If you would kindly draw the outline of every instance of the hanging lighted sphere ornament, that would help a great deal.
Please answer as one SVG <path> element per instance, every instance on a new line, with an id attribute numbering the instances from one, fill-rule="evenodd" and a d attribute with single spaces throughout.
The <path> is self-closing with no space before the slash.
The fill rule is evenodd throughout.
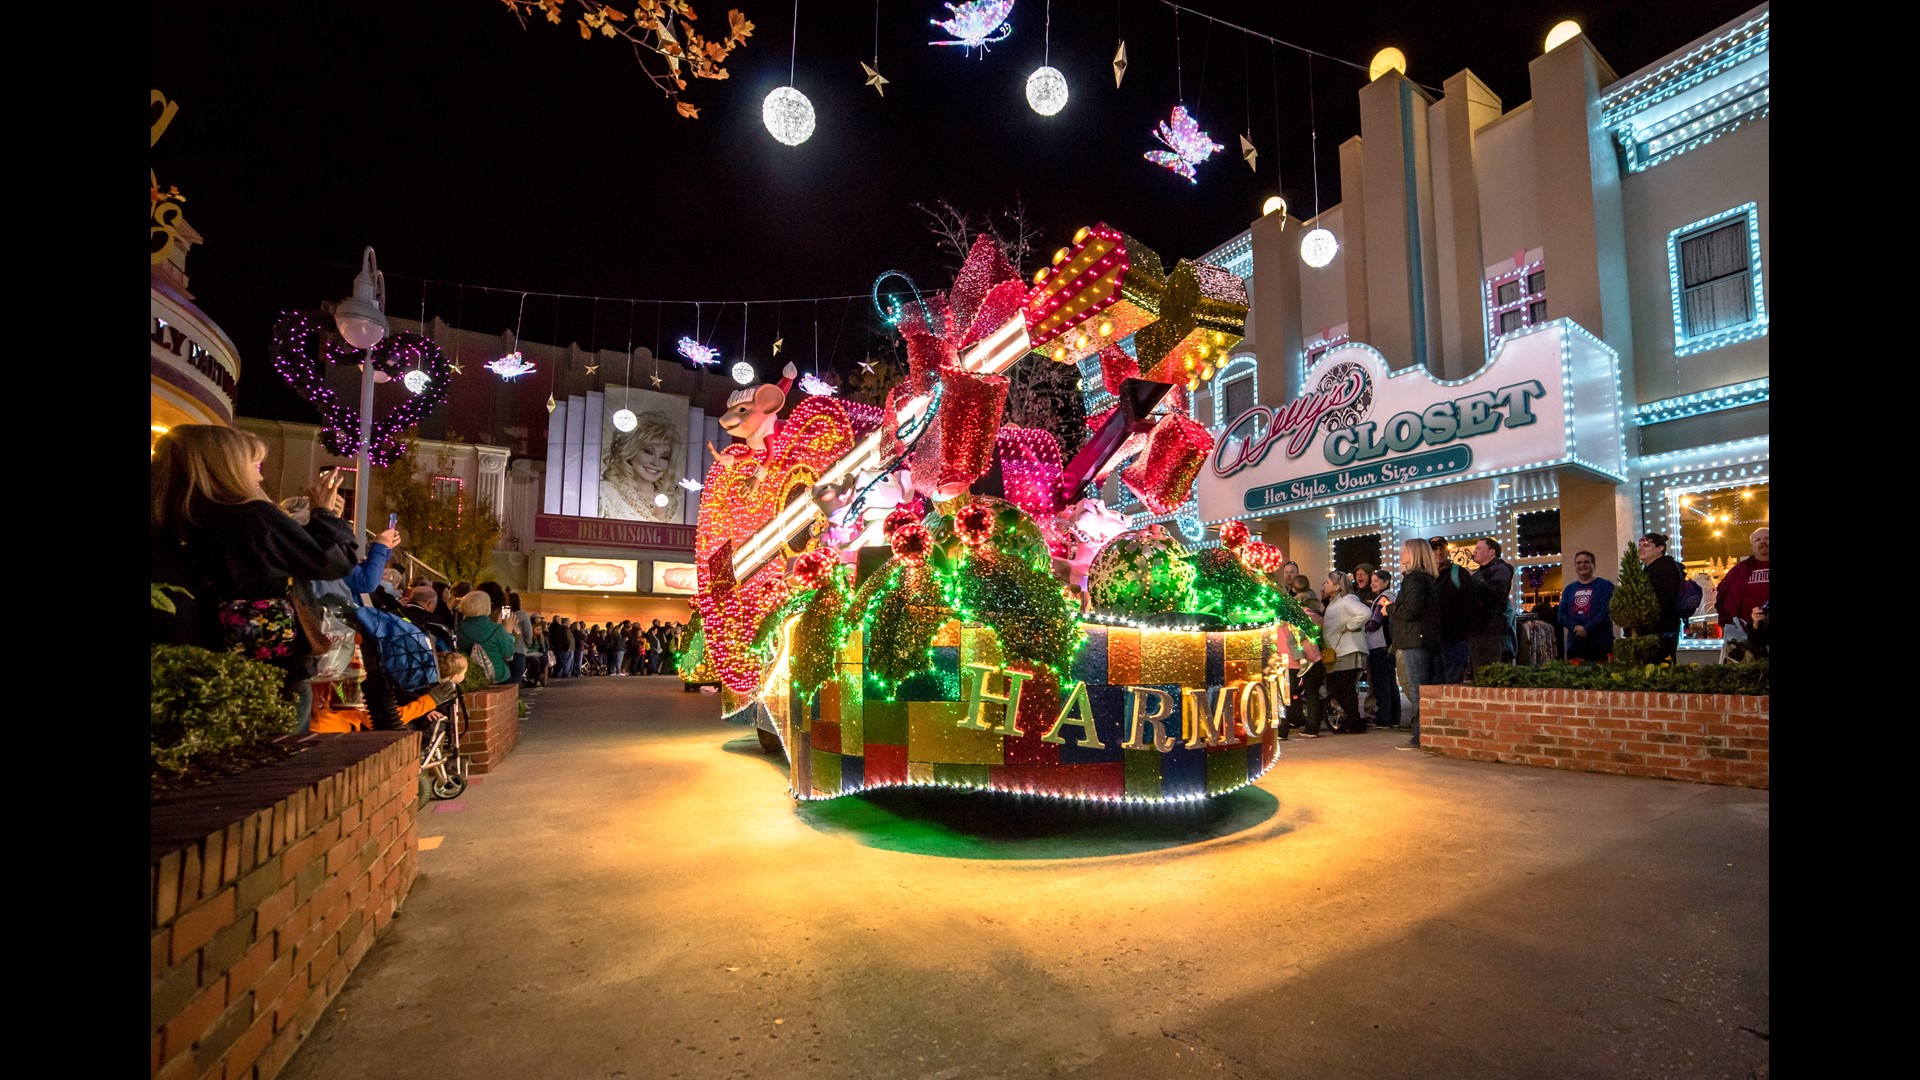
<path id="1" fill-rule="evenodd" d="M 629 409 L 623 407 L 613 415 L 612 421 L 616 429 L 624 433 L 633 431 L 637 426 L 637 415 Z"/>
<path id="2" fill-rule="evenodd" d="M 752 365 L 744 361 L 740 361 L 731 366 L 730 373 L 732 379 L 739 385 L 751 385 L 756 379 L 756 372 Z"/>
<path id="3" fill-rule="evenodd" d="M 1032 72 L 1026 81 L 1026 96 L 1031 109 L 1043 116 L 1053 116 L 1062 110 L 1068 99 L 1068 88 L 1063 73 L 1050 66 L 1044 66 Z"/>
<path id="4" fill-rule="evenodd" d="M 670 500 L 668 495 L 664 493 L 658 493 L 653 498 L 653 504 L 657 507 L 663 508 L 669 505 Z"/>
<path id="5" fill-rule="evenodd" d="M 1323 228 L 1315 228 L 1307 233 L 1303 239 L 1300 250 L 1302 259 L 1309 266 L 1315 268 L 1323 268 L 1331 262 L 1338 250 L 1338 244 L 1334 234 Z"/>
<path id="6" fill-rule="evenodd" d="M 431 377 L 423 370 L 415 369 L 406 373 L 403 377 L 403 384 L 408 391 L 416 395 L 424 392 L 431 383 Z"/>
<path id="7" fill-rule="evenodd" d="M 788 146 L 797 146 L 805 142 L 815 130 L 815 115 L 811 103 L 801 92 L 790 86 L 782 86 L 770 93 L 763 102 L 763 123 L 776 140 Z"/>

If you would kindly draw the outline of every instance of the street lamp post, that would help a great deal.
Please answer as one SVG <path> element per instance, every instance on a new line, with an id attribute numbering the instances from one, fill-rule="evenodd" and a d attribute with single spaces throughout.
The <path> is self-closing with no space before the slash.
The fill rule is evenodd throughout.
<path id="1" fill-rule="evenodd" d="M 369 246 L 364 249 L 361 269 L 354 280 L 352 295 L 337 305 L 334 314 L 337 328 L 349 345 L 365 351 L 362 365 L 355 495 L 352 516 L 356 530 L 365 531 L 369 484 L 374 384 L 379 380 L 372 359 L 372 350 L 387 334 L 389 327 L 384 311 L 384 277 L 378 269 L 374 249 Z"/>

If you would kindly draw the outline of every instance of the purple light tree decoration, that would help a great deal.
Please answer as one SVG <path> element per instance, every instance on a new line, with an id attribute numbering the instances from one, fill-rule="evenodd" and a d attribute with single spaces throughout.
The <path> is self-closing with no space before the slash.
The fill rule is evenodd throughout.
<path id="1" fill-rule="evenodd" d="M 1172 152 L 1155 150 L 1145 152 L 1146 159 L 1164 167 L 1188 179 L 1190 183 L 1197 183 L 1194 167 L 1225 147 L 1212 141 L 1209 135 L 1201 129 L 1183 106 L 1176 106 L 1171 113 L 1171 122 L 1160 122 L 1154 134 Z"/>
<path id="2" fill-rule="evenodd" d="M 359 451 L 359 419 L 354 405 L 343 401 L 326 380 L 325 363 L 360 363 L 362 352 L 330 337 L 332 319 L 301 312 L 283 312 L 273 329 L 272 356 L 277 373 L 321 414 L 322 440 L 329 453 L 339 457 L 354 457 Z M 375 416 L 368 459 L 375 465 L 387 465 L 400 455 L 404 445 L 400 437 L 446 399 L 450 388 L 450 367 L 446 355 L 432 340 L 415 333 L 390 334 L 372 350 L 375 370 L 423 370 L 431 380 L 422 392 L 405 398 L 385 416 Z"/>
<path id="3" fill-rule="evenodd" d="M 929 20 L 955 40 L 929 42 L 937 46 L 958 46 L 968 50 L 979 48 L 984 55 L 988 45 L 1002 41 L 1011 35 L 1012 27 L 1006 22 L 1015 0 L 969 0 L 958 5 L 948 3 L 944 5 L 954 16 L 949 20 Z"/>

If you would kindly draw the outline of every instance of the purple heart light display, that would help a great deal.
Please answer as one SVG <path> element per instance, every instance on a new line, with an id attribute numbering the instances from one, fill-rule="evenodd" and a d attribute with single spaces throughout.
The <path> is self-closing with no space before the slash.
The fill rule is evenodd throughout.
<path id="1" fill-rule="evenodd" d="M 274 365 L 282 377 L 321 414 L 323 442 L 330 453 L 340 457 L 354 457 L 359 451 L 359 420 L 355 407 L 343 401 L 326 380 L 324 364 L 359 362 L 362 352 L 328 337 L 328 323 L 321 317 L 302 312 L 283 312 L 274 329 L 272 350 Z M 409 396 L 386 414 L 374 417 L 368 458 L 376 465 L 389 465 L 404 448 L 400 437 L 445 400 L 450 389 L 450 367 L 443 351 L 431 340 L 414 332 L 388 335 L 371 351 L 376 370 L 401 371 L 420 369 L 431 380 L 422 392 Z"/>

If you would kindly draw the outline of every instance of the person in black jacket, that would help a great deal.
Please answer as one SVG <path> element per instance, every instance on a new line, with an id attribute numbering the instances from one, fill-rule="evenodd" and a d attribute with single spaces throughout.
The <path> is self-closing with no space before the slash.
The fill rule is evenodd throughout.
<path id="1" fill-rule="evenodd" d="M 1501 546 L 1493 538 L 1481 538 L 1475 544 L 1473 558 L 1478 568 L 1472 575 L 1476 614 L 1469 627 L 1469 659 L 1468 676 L 1483 667 L 1503 663 L 1513 638 L 1510 615 L 1513 568 L 1501 558 Z"/>
<path id="2" fill-rule="evenodd" d="M 1655 629 L 1661 644 L 1661 651 L 1654 662 L 1674 663 L 1677 658 L 1677 646 L 1680 634 L 1679 598 L 1685 575 L 1676 561 L 1667 552 L 1668 536 L 1651 531 L 1638 540 L 1638 555 L 1646 570 L 1658 607 Z"/>
<path id="3" fill-rule="evenodd" d="M 1446 537 L 1432 537 L 1428 542 L 1436 567 L 1436 597 L 1441 623 L 1435 683 L 1458 684 L 1465 680 L 1470 657 L 1468 640 L 1476 609 L 1471 576 L 1465 569 L 1452 561 Z"/>
<path id="4" fill-rule="evenodd" d="M 172 594 L 175 613 L 155 612 L 151 636 L 154 644 L 190 644 L 216 651 L 227 650 L 229 633 L 221 620 L 222 607 L 268 609 L 284 603 L 290 620 L 289 578 L 328 581 L 345 577 L 358 563 L 352 529 L 338 517 L 340 474 L 327 470 L 318 476 L 307 493 L 313 508 L 304 527 L 289 516 L 261 489 L 259 468 L 266 455 L 266 443 L 249 432 L 217 425 L 184 424 L 173 427 L 156 441 L 150 464 L 150 544 L 152 581 L 183 587 L 190 595 Z M 291 641 L 266 659 L 288 674 L 291 689 L 300 687 L 309 646 L 295 626 Z"/>
<path id="5" fill-rule="evenodd" d="M 1438 568 L 1431 545 L 1427 541 L 1412 539 L 1403 544 L 1401 552 L 1402 577 L 1400 590 L 1388 608 L 1392 647 L 1398 655 L 1401 682 L 1406 689 L 1411 708 L 1409 716 L 1413 735 L 1404 746 L 1410 749 L 1419 747 L 1420 687 L 1438 682 L 1440 645 L 1444 635 L 1436 575 Z"/>

